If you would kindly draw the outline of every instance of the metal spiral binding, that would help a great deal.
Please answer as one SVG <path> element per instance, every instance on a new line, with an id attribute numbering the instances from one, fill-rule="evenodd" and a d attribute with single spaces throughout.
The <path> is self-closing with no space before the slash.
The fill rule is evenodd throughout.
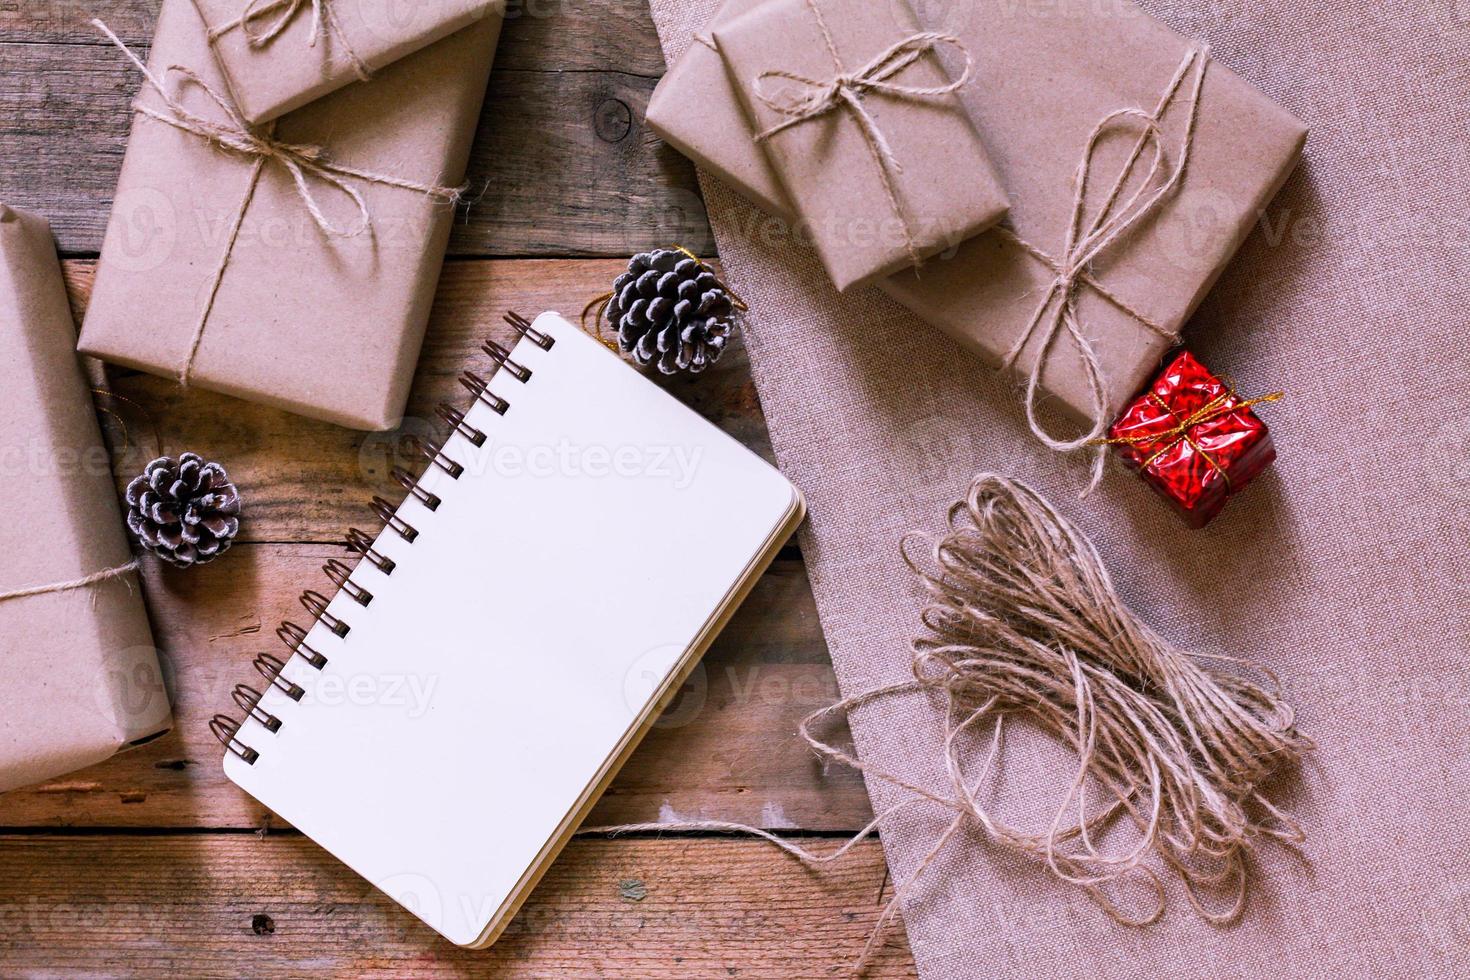
<path id="1" fill-rule="evenodd" d="M 505 315 L 504 319 L 509 325 L 524 337 L 545 351 L 550 351 L 555 343 L 555 339 L 534 329 L 529 321 L 521 315 L 513 311 Z"/>
<path id="2" fill-rule="evenodd" d="M 420 486 L 418 480 L 402 467 L 394 467 L 390 474 L 392 478 L 406 489 L 428 509 L 433 512 L 441 505 L 442 500 L 439 496 L 428 491 Z"/>
<path id="3" fill-rule="evenodd" d="M 385 575 L 391 575 L 396 568 L 396 563 L 391 559 L 383 555 L 374 548 L 374 539 L 366 533 L 356 528 L 350 528 L 347 534 L 346 546 L 350 550 L 358 553 L 371 562 Z"/>
<path id="4" fill-rule="evenodd" d="M 282 729 L 285 720 L 261 707 L 263 692 L 243 683 L 232 690 L 232 698 L 247 717 L 273 733 Z M 242 722 L 222 713 L 209 721 L 210 730 L 227 750 L 251 766 L 261 754 L 238 738 Z M 252 667 L 272 686 L 296 703 L 305 696 L 305 689 L 282 675 L 288 662 L 270 653 L 257 654 Z M 277 635 L 292 653 L 319 671 L 326 669 L 329 659 L 306 643 L 310 630 L 286 621 L 277 628 Z M 487 434 L 469 423 L 466 413 L 445 403 L 437 407 L 436 414 L 451 427 L 446 443 L 457 436 L 479 449 L 487 442 Z M 344 562 L 332 558 L 323 565 L 323 573 L 344 593 L 363 607 L 373 602 L 374 594 L 351 580 L 353 570 Z M 360 555 L 385 575 L 392 575 L 397 563 L 375 548 L 376 539 L 358 528 L 347 531 L 346 547 Z M 328 610 L 329 597 L 309 589 L 299 597 L 303 607 L 334 634 L 345 639 L 352 627 Z M 488 338 L 481 347 L 497 368 L 523 384 L 530 381 L 534 372 L 512 358 L 512 351 Z M 420 532 L 397 514 L 397 508 L 382 496 L 375 496 L 369 506 L 388 528 L 412 545 Z M 464 372 L 459 382 L 498 415 L 506 415 L 511 402 L 490 391 L 490 381 L 471 371 Z M 465 467 L 447 455 L 444 446 L 434 449 L 412 435 L 404 440 L 452 479 L 460 479 Z M 442 498 L 420 486 L 420 480 L 401 467 L 394 467 L 390 475 L 431 512 L 440 506 Z M 553 348 L 556 339 L 535 329 L 527 319 L 512 311 L 504 319 L 522 338 L 548 352 Z"/>
<path id="5" fill-rule="evenodd" d="M 323 565 L 323 571 L 339 588 L 343 592 L 363 607 L 369 606 L 373 599 L 373 594 L 350 580 L 352 571 L 346 563 L 336 559 L 331 559 Z"/>
<path id="6" fill-rule="evenodd" d="M 272 654 L 264 652 L 257 655 L 253 663 L 254 667 L 268 683 L 275 687 L 292 700 L 299 702 L 305 694 L 304 688 L 281 676 L 286 666 L 285 662 Z"/>
<path id="7" fill-rule="evenodd" d="M 308 631 L 293 623 L 287 622 L 280 625 L 277 630 L 277 635 L 294 655 L 299 656 L 318 671 L 323 670 L 328 664 L 328 659 L 305 643 Z"/>
<path id="8" fill-rule="evenodd" d="M 472 393 L 479 400 L 483 402 L 499 415 L 505 415 L 510 407 L 508 401 L 489 391 L 489 383 L 486 379 L 471 371 L 464 371 L 460 377 L 460 384 Z"/>
<path id="9" fill-rule="evenodd" d="M 238 707 L 272 733 L 278 732 L 283 724 L 282 719 L 260 707 L 259 703 L 263 696 L 262 692 L 244 684 L 239 684 L 232 690 L 232 697 Z"/>
<path id="10" fill-rule="evenodd" d="M 370 505 L 375 514 L 392 530 L 410 544 L 418 537 L 418 530 L 396 515 L 396 509 L 390 502 L 380 496 L 375 496 Z"/>
<path id="11" fill-rule="evenodd" d="M 511 352 L 496 342 L 488 339 L 482 345 L 481 349 L 495 360 L 499 368 L 505 370 L 522 383 L 528 382 L 532 376 L 532 371 L 528 368 L 511 359 Z"/>
<path id="12" fill-rule="evenodd" d="M 241 724 L 228 715 L 218 714 L 209 721 L 209 728 L 218 740 L 232 753 L 243 760 L 246 764 L 253 765 L 259 757 L 259 753 L 239 740 L 237 736 Z"/>
<path id="13" fill-rule="evenodd" d="M 299 600 L 303 607 L 315 616 L 317 620 L 339 637 L 346 638 L 351 628 L 347 623 L 328 611 L 330 600 L 324 594 L 311 590 L 307 590 L 302 593 Z"/>
<path id="14" fill-rule="evenodd" d="M 436 410 L 436 414 L 454 429 L 453 434 L 457 434 L 465 438 L 475 447 L 482 447 L 487 439 L 486 434 L 468 424 L 464 413 L 446 404 L 440 404 Z"/>
<path id="15" fill-rule="evenodd" d="M 415 451 L 423 456 L 446 473 L 452 479 L 458 479 L 463 475 L 464 467 L 460 464 L 447 456 L 442 449 L 433 449 L 416 436 L 409 435 L 404 437 L 404 441 Z"/>

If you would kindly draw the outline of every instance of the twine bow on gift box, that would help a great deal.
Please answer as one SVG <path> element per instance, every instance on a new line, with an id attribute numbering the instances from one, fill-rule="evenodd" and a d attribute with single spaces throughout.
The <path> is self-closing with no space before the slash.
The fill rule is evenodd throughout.
<path id="1" fill-rule="evenodd" d="M 372 231 L 372 216 L 358 183 L 380 185 L 412 192 L 452 205 L 460 200 L 463 189 L 428 184 L 332 162 L 321 146 L 288 143 L 273 137 L 273 126 L 252 127 L 231 100 L 217 91 L 186 65 L 169 65 L 160 79 L 99 19 L 93 24 L 120 49 L 164 103 L 160 109 L 136 99 L 132 108 L 136 113 L 198 137 L 220 149 L 252 160 L 251 176 L 241 202 L 233 215 L 221 257 L 211 276 L 205 300 L 185 358 L 178 374 L 179 382 L 187 386 L 208 321 L 246 215 L 267 164 L 273 162 L 286 169 L 301 201 L 320 231 L 329 238 L 352 238 Z M 314 184 L 340 192 L 353 202 L 358 218 L 352 225 L 339 226 L 324 214 Z M 183 106 L 183 91 L 190 86 L 197 87 L 220 113 L 219 120 L 200 115 Z"/>
<path id="2" fill-rule="evenodd" d="M 834 76 L 821 80 L 784 70 L 767 70 L 753 79 L 752 94 L 770 109 L 789 118 L 754 135 L 755 142 L 763 142 L 789 129 L 845 109 L 857 123 L 876 162 L 886 197 L 903 228 L 906 249 L 914 266 L 920 263 L 915 234 L 909 214 L 901 201 L 895 176 L 903 172 L 902 164 L 863 99 L 870 92 L 908 100 L 934 99 L 954 94 L 970 82 L 974 62 L 966 46 L 955 35 L 933 32 L 920 32 L 899 40 L 857 70 L 848 72 L 817 0 L 807 0 L 835 68 Z M 963 55 L 966 64 L 959 78 L 943 85 L 928 87 L 901 84 L 893 79 L 942 45 L 949 45 Z M 772 78 L 796 83 L 799 91 L 770 94 L 764 84 Z"/>
<path id="3" fill-rule="evenodd" d="M 1180 336 L 1127 302 L 1092 274 L 1091 265 L 1145 222 L 1156 216 L 1183 182 L 1194 142 L 1201 93 L 1209 61 L 1208 45 L 1189 49 L 1152 112 L 1136 108 L 1117 109 L 1104 116 L 1090 133 L 1074 181 L 1074 197 L 1066 238 L 1059 257 L 1021 238 L 1012 228 L 1001 226 L 998 231 L 1055 274 L 1029 322 L 1002 359 L 1002 367 L 1011 368 L 1039 330 L 1041 338 L 1035 361 L 1026 382 L 1025 411 L 1030 431 L 1049 448 L 1063 453 L 1094 447 L 1092 476 L 1084 496 L 1100 483 L 1107 448 L 1099 441 L 1109 426 L 1112 414 L 1098 357 L 1077 316 L 1078 294 L 1084 287 L 1150 331 L 1174 343 Z M 1094 406 L 1093 424 L 1086 433 L 1071 439 L 1052 436 L 1037 418 L 1038 389 L 1045 369 L 1063 330 L 1073 339 L 1084 367 Z M 1138 122 L 1143 128 L 1121 172 L 1089 225 L 1086 219 L 1088 186 L 1099 144 L 1119 123 Z M 1162 118 L 1185 88 L 1187 79 L 1187 117 L 1177 161 L 1169 168 L 1161 125 Z M 1129 196 L 1118 205 L 1138 162 L 1148 154 L 1148 171 Z"/>
<path id="4" fill-rule="evenodd" d="M 312 20 L 308 41 L 309 46 L 314 48 L 321 39 L 328 34 L 339 44 L 351 63 L 359 80 L 370 80 L 371 71 L 355 51 L 337 22 L 330 0 L 250 0 L 238 18 L 209 29 L 208 38 L 211 43 L 233 30 L 242 30 L 251 48 L 263 48 L 281 35 L 299 13 L 309 4 L 312 11 Z"/>

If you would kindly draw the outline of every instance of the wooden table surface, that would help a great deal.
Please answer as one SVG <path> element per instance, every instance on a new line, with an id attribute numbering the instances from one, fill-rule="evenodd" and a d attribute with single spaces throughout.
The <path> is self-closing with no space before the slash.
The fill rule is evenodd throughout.
<path id="1" fill-rule="evenodd" d="M 241 542 L 226 560 L 186 573 L 145 564 L 146 596 L 174 700 L 177 728 L 170 736 L 96 767 L 0 797 L 0 975 L 446 975 L 796 978 L 845 974 L 891 890 L 877 844 L 869 842 L 836 868 L 813 874 L 759 841 L 678 834 L 578 839 L 555 865 L 503 940 L 487 952 L 464 952 L 445 942 L 226 781 L 206 719 L 226 707 L 256 652 L 276 649 L 275 624 L 294 613 L 302 589 L 323 586 L 322 561 L 342 555 L 345 528 L 377 526 L 367 506 L 374 493 L 399 499 L 388 470 L 411 459 L 397 434 L 360 434 L 113 368 L 106 382 L 130 403 L 111 403 L 121 420 L 104 414 L 121 484 L 152 455 L 154 427 L 163 452 L 197 451 L 225 462 L 249 501 Z M 639 249 L 676 242 L 705 255 L 714 249 L 692 167 L 641 126 L 648 97 L 664 66 L 645 0 L 512 0 L 471 162 L 472 201 L 459 215 L 404 430 L 424 433 L 441 398 L 462 399 L 454 379 L 463 367 L 486 367 L 481 337 L 505 339 L 504 310 L 578 312 Z M 800 554 L 791 544 L 599 805 L 588 825 L 701 818 L 749 822 L 831 847 L 871 816 L 860 778 L 848 771 L 826 771 L 793 735 L 797 719 L 835 696 L 835 683 Z M 123 150 L 137 78 L 86 22 L 99 15 L 131 45 L 147 46 L 158 0 L 0 0 L 0 199 L 52 219 L 78 314 L 84 309 Z M 743 349 L 737 344 L 708 376 L 667 384 L 676 395 L 769 459 L 771 451 Z M 875 965 L 875 976 L 913 974 L 900 926 Z"/>

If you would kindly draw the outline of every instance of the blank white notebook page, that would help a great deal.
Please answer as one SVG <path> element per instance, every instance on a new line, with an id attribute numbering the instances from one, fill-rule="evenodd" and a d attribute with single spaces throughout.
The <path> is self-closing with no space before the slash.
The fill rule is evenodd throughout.
<path id="1" fill-rule="evenodd" d="M 306 691 L 299 702 L 269 685 L 259 708 L 282 721 L 278 731 L 247 718 L 238 739 L 259 753 L 253 765 L 227 754 L 224 768 L 232 780 L 456 944 L 474 944 L 646 714 L 650 700 L 707 632 L 749 572 L 787 530 L 800 497 L 778 472 L 559 316 L 546 313 L 533 326 L 556 341 L 548 351 L 523 337 L 511 357 L 532 372 L 524 383 L 502 369 L 489 389 L 510 404 L 504 416 L 477 400 L 466 421 L 488 437 L 479 448 L 461 433 L 449 437 L 443 455 L 465 467 L 458 479 L 431 465 L 419 485 L 442 500 L 435 512 L 411 496 L 397 513 L 419 533 L 412 543 L 386 528 L 374 547 L 396 565 L 387 575 L 365 559 L 350 579 L 373 596 L 366 607 L 340 592 L 327 610 L 350 628 L 344 637 L 318 622 L 305 644 L 328 659 L 322 670 L 294 655 L 281 676 Z"/>

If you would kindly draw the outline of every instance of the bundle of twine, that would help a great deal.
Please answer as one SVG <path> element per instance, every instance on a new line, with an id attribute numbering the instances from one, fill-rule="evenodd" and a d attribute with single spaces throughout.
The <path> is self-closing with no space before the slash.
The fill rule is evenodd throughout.
<path id="1" fill-rule="evenodd" d="M 995 474 L 981 474 L 949 515 L 949 531 L 936 541 L 911 537 L 904 542 L 903 558 L 927 591 L 923 634 L 914 642 L 913 680 L 859 693 L 810 715 L 799 733 L 818 754 L 907 792 L 836 852 L 820 855 L 757 828 L 716 821 L 603 828 L 603 832 L 693 830 L 753 833 L 814 867 L 840 858 L 904 808 L 938 804 L 954 816 L 881 913 L 856 968 L 865 968 L 906 894 L 963 828 L 1038 862 L 1058 878 L 1082 888 L 1118 923 L 1144 927 L 1162 918 L 1168 902 L 1160 870 L 1177 874 L 1195 912 L 1212 924 L 1232 923 L 1245 908 L 1250 852 L 1261 837 L 1296 844 L 1304 838 L 1298 825 L 1267 798 L 1262 784 L 1296 764 L 1312 743 L 1299 733 L 1274 675 L 1237 658 L 1184 652 L 1145 625 L 1124 605 L 1093 544 L 1030 486 Z M 917 695 L 929 697 L 944 718 L 941 765 L 948 784 L 942 791 L 869 764 L 815 734 L 816 729 L 883 698 Z M 1000 818 L 1006 725 L 1018 721 L 1044 733 L 1075 756 L 1075 767 L 1066 772 L 1050 820 L 1033 829 Z M 1140 912 L 1126 913 L 1114 899 L 1114 888 L 1126 879 L 1142 882 L 1154 899 Z M 977 737 L 988 746 L 979 769 L 967 764 Z M 1206 898 L 1224 892 L 1224 907 L 1211 908 Z"/>

